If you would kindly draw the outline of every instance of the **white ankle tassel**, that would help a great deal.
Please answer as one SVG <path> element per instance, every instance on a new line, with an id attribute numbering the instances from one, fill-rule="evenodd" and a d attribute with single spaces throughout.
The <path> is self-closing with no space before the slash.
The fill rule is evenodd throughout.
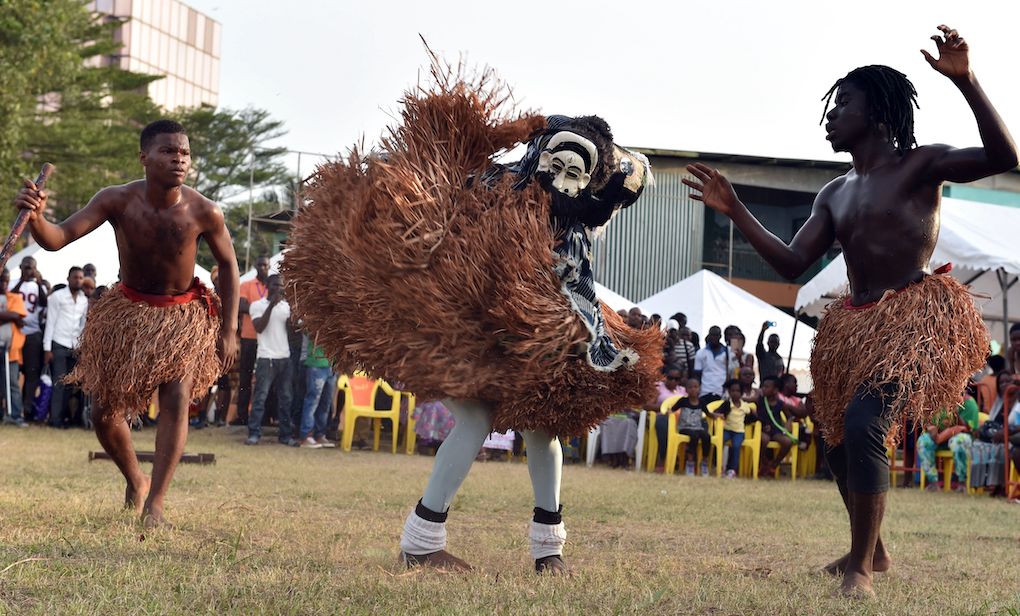
<path id="1" fill-rule="evenodd" d="M 427 554 L 445 549 L 447 542 L 445 523 L 428 521 L 420 517 L 412 510 L 406 520 L 401 537 L 401 550 L 405 553 L 415 555 Z"/>
<path id="2" fill-rule="evenodd" d="M 531 555 L 534 560 L 554 555 L 562 555 L 563 548 L 566 538 L 565 526 L 562 522 L 552 525 L 539 523 L 532 521 L 529 534 Z"/>

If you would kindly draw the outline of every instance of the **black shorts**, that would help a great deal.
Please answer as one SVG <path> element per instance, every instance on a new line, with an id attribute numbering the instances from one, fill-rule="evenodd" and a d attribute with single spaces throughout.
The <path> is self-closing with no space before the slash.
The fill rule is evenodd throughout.
<path id="1" fill-rule="evenodd" d="M 886 446 L 886 438 L 891 426 L 888 402 L 888 396 L 877 394 L 862 386 L 854 396 L 844 413 L 844 439 L 841 444 L 826 450 L 826 460 L 837 481 L 846 483 L 847 489 L 852 492 L 875 494 L 888 491 L 890 485 L 889 474 L 889 462 Z"/>

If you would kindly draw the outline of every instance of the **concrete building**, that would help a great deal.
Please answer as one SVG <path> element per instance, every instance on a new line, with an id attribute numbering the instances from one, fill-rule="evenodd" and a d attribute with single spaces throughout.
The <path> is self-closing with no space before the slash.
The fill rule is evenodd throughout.
<path id="1" fill-rule="evenodd" d="M 180 107 L 196 107 L 204 104 L 214 106 L 218 105 L 219 71 L 221 40 L 221 24 L 178 0 L 94 0 L 89 3 L 91 10 L 117 20 L 126 20 L 114 31 L 115 40 L 123 44 L 120 54 L 96 60 L 98 62 L 141 73 L 166 76 L 149 84 L 149 97 L 168 111 Z"/>
<path id="2" fill-rule="evenodd" d="M 767 228 L 783 240 L 789 242 L 809 216 L 815 195 L 826 183 L 850 169 L 848 163 L 685 151 L 635 148 L 650 158 L 657 185 L 647 190 L 633 207 L 618 214 L 594 245 L 596 281 L 637 303 L 703 268 L 711 270 L 772 305 L 792 311 L 798 289 L 839 253 L 837 248 L 795 281 L 785 281 L 761 258 L 728 219 L 689 199 L 690 190 L 680 182 L 688 163 L 703 162 L 719 169 L 730 179 L 742 200 Z M 1016 170 L 967 185 L 946 184 L 943 193 L 948 196 L 1003 205 L 1020 205 L 1020 170 Z"/>

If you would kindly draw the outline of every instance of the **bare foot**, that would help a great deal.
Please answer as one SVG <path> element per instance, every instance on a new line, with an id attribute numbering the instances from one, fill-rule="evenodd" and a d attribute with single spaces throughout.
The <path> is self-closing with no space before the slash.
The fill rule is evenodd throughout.
<path id="1" fill-rule="evenodd" d="M 417 555 L 402 553 L 403 560 L 408 568 L 421 567 L 427 567 L 434 568 L 440 571 L 449 572 L 464 572 L 472 570 L 471 566 L 463 560 L 443 550 L 427 554 Z"/>
<path id="2" fill-rule="evenodd" d="M 843 597 L 854 599 L 872 599 L 876 597 L 872 584 L 871 576 L 856 572 L 846 572 L 838 592 Z"/>
<path id="3" fill-rule="evenodd" d="M 141 513 L 145 501 L 150 491 L 150 479 L 143 476 L 142 483 L 138 486 L 133 486 L 129 482 L 126 487 L 124 509 L 134 509 L 137 513 Z"/>
<path id="4" fill-rule="evenodd" d="M 162 507 L 157 507 L 150 505 L 146 505 L 143 509 L 141 517 L 141 523 L 146 530 L 162 529 L 169 530 L 174 530 L 175 526 L 171 523 L 167 522 L 163 515 Z"/>
<path id="5" fill-rule="evenodd" d="M 873 572 L 887 572 L 891 567 L 891 558 L 887 551 L 883 549 L 877 549 L 873 559 L 873 564 L 872 566 Z M 841 558 L 826 565 L 823 569 L 824 572 L 834 576 L 844 575 L 850 554 L 848 553 Z"/>

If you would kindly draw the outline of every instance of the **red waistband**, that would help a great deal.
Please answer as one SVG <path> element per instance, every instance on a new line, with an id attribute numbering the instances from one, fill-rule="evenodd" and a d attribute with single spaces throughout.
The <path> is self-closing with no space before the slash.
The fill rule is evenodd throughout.
<path id="1" fill-rule="evenodd" d="M 175 295 L 161 295 L 144 293 L 131 288 L 124 284 L 120 284 L 121 291 L 128 299 L 134 302 L 144 303 L 153 307 L 167 307 L 185 304 L 198 300 L 205 302 L 209 309 L 210 316 L 217 316 L 216 306 L 209 294 L 209 289 L 195 276 L 189 289 L 183 293 Z"/>
<path id="2" fill-rule="evenodd" d="M 865 310 L 875 306 L 887 297 L 888 292 L 879 300 L 857 306 L 852 304 L 852 300 L 849 296 L 844 299 L 843 303 L 843 307 L 848 310 Z M 933 275 L 939 275 L 946 274 L 952 271 L 952 263 L 947 263 L 933 271 Z M 907 289 L 912 285 L 907 285 L 907 286 L 892 292 L 892 295 L 899 294 Z"/>

